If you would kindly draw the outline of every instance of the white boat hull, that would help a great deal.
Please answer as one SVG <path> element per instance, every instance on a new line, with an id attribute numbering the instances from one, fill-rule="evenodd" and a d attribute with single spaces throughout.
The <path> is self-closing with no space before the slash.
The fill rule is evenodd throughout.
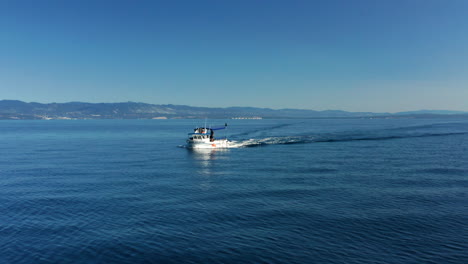
<path id="1" fill-rule="evenodd" d="M 229 148 L 229 141 L 225 138 L 216 139 L 214 136 L 216 130 L 226 129 L 227 123 L 225 126 L 221 127 L 211 128 L 203 127 L 199 127 L 195 128 L 193 133 L 188 133 L 189 137 L 187 141 L 187 148 L 198 149 L 202 149 L 225 148 Z"/>
<path id="2" fill-rule="evenodd" d="M 201 140 L 187 140 L 187 148 L 209 148 L 207 149 L 214 148 L 228 148 L 229 146 L 229 141 L 225 139 L 222 139 L 211 141 L 208 139 L 203 139 Z"/>

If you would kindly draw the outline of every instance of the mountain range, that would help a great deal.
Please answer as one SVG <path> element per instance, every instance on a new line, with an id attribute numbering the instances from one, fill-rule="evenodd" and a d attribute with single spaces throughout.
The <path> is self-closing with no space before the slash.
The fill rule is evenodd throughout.
<path id="1" fill-rule="evenodd" d="M 431 117 L 435 116 L 442 117 L 463 117 L 468 118 L 468 112 L 440 110 L 424 110 L 408 112 L 390 113 L 356 112 L 350 112 L 338 110 L 332 110 L 320 111 L 300 109 L 278 109 L 247 107 L 234 107 L 220 108 L 198 107 L 183 105 L 161 105 L 132 102 L 110 103 L 94 103 L 78 102 L 56 103 L 46 103 L 26 102 L 15 100 L 0 100 L 0 119 L 6 120 L 17 119 L 23 120 L 30 119 L 176 119 L 199 118 L 248 118 L 351 118 L 404 118 Z"/>

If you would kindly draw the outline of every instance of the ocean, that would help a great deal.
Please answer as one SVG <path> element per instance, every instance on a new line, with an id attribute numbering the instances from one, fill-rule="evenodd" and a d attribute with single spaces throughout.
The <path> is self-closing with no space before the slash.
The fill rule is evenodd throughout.
<path id="1" fill-rule="evenodd" d="M 228 122 L 228 130 L 218 133 L 232 140 L 233 148 L 195 151 L 184 147 L 187 135 L 196 126 L 204 125 L 205 120 L 66 120 L 0 121 L 0 263 L 309 263 L 468 263 L 468 119 L 337 119 L 265 120 L 208 120 L 208 124 L 215 126 Z"/>

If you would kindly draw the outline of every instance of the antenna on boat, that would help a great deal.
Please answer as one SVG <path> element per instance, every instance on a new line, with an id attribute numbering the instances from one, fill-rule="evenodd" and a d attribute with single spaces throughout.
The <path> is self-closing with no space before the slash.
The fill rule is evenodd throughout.
<path id="1" fill-rule="evenodd" d="M 228 137 L 227 132 L 227 122 L 225 122 L 225 138 L 227 141 L 227 135 Z"/>
<path id="2" fill-rule="evenodd" d="M 207 117 L 205 117 L 205 123 L 204 128 L 207 128 Z"/>

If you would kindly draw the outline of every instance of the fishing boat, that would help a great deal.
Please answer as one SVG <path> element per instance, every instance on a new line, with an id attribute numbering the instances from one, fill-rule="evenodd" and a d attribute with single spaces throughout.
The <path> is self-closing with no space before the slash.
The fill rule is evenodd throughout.
<path id="1" fill-rule="evenodd" d="M 187 141 L 187 147 L 190 148 L 228 148 L 229 142 L 226 137 L 218 139 L 214 137 L 215 131 L 222 130 L 227 128 L 227 124 L 223 125 L 225 126 L 212 128 L 204 126 L 205 127 L 199 127 L 195 128 L 193 133 L 188 134 L 189 137 Z"/>

